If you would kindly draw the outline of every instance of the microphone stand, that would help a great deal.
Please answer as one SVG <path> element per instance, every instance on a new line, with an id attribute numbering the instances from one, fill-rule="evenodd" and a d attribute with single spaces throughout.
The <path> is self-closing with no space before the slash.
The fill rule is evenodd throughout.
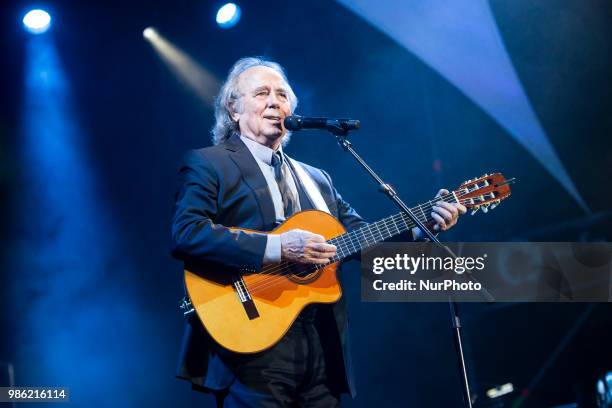
<path id="1" fill-rule="evenodd" d="M 356 160 L 369 174 L 379 186 L 379 191 L 383 193 L 401 209 L 423 232 L 426 236 L 440 248 L 447 252 L 453 259 L 457 257 L 450 248 L 441 243 L 435 235 L 419 220 L 405 203 L 401 200 L 392 186 L 384 182 L 364 160 L 357 154 L 348 138 L 348 130 L 343 127 L 339 121 L 330 121 L 326 127 L 326 129 L 335 135 L 340 146 L 343 150 L 350 153 Z M 450 313 L 452 330 L 454 335 L 454 340 L 458 366 L 462 382 L 462 386 L 464 406 L 468 408 L 472 408 L 472 402 L 471 395 L 463 349 L 461 333 L 461 324 L 458 306 L 451 291 L 448 296 L 449 309 Z M 488 292 L 484 291 L 484 296 L 489 301 L 494 300 Z"/>

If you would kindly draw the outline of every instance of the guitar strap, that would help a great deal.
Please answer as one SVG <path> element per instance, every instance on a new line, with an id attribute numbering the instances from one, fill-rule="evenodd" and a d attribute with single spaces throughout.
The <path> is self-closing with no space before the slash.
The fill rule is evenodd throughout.
<path id="1" fill-rule="evenodd" d="M 317 210 L 319 210 L 331 214 L 331 213 L 320 192 L 311 176 L 307 172 L 300 163 L 285 155 L 285 156 L 290 162 L 294 170 L 296 176 L 299 180 L 304 188 L 306 193 Z"/>

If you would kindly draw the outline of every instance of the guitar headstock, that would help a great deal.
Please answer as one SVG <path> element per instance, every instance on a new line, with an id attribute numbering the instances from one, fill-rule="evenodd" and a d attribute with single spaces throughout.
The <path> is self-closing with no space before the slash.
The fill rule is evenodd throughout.
<path id="1" fill-rule="evenodd" d="M 510 196 L 510 184 L 516 182 L 514 178 L 506 180 L 501 173 L 493 173 L 491 174 L 486 174 L 478 178 L 465 181 L 460 187 L 453 191 L 458 200 L 466 207 L 472 210 L 471 215 L 475 214 L 480 208 L 485 213 L 494 208 L 504 199 Z"/>

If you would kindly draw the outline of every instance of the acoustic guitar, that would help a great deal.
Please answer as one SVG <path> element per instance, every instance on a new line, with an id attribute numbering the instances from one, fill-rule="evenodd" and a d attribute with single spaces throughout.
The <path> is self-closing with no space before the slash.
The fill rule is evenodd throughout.
<path id="1" fill-rule="evenodd" d="M 238 353 L 253 353 L 262 351 L 274 345 L 280 340 L 303 309 L 311 303 L 334 303 L 341 297 L 341 289 L 336 274 L 339 263 L 344 259 L 378 243 L 410 230 L 415 226 L 406 214 L 400 213 L 366 225 L 358 229 L 347 232 L 340 222 L 326 212 L 315 210 L 307 210 L 293 215 L 274 230 L 264 234 L 280 234 L 293 229 L 307 230 L 323 236 L 331 244 L 337 246 L 337 253 L 329 263 L 322 265 L 301 264 L 285 262 L 267 265 L 258 271 L 227 272 L 185 270 L 185 284 L 191 304 L 206 329 L 213 339 L 225 348 Z M 446 195 L 431 200 L 410 209 L 425 224 L 432 223 L 431 208 L 437 201 L 458 202 L 472 210 L 472 214 L 479 210 L 486 212 L 493 208 L 510 195 L 510 186 L 514 179 L 507 180 L 499 172 L 464 182 L 460 187 Z"/>

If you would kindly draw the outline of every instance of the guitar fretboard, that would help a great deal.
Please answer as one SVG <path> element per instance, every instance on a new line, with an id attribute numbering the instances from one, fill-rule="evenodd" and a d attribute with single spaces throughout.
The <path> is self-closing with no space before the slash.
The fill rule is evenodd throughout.
<path id="1" fill-rule="evenodd" d="M 330 261 L 334 262 L 342 260 L 367 248 L 408 231 L 417 225 L 405 214 L 401 212 L 380 220 L 376 222 L 367 224 L 357 229 L 345 233 L 329 240 L 327 242 L 337 247 L 337 254 Z M 432 220 L 431 213 L 431 209 L 434 204 L 442 200 L 450 203 L 457 202 L 453 193 L 443 198 L 438 198 L 411 208 L 412 213 L 424 224 L 428 223 Z"/>

